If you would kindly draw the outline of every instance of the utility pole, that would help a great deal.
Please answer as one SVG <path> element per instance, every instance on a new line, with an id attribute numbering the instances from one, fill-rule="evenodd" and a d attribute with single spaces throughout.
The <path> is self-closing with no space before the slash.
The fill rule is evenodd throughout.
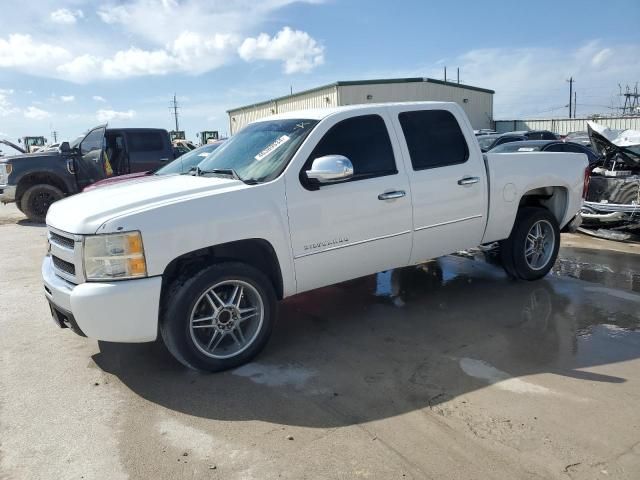
<path id="1" fill-rule="evenodd" d="M 447 79 L 447 69 L 445 65 L 444 67 L 444 80 L 446 83 Z"/>
<path id="2" fill-rule="evenodd" d="M 573 116 L 574 120 L 576 118 L 577 100 L 577 93 L 578 92 L 574 91 L 573 112 Z"/>
<path id="3" fill-rule="evenodd" d="M 57 135 L 58 135 L 57 131 L 53 130 L 51 133 L 55 144 L 56 142 L 57 144 Z"/>
<path id="4" fill-rule="evenodd" d="M 574 81 L 572 76 L 568 81 L 570 86 L 569 97 L 569 118 L 572 118 L 572 112 L 573 92 L 573 83 Z"/>
<path id="5" fill-rule="evenodd" d="M 175 132 L 179 131 L 179 124 L 178 120 L 179 114 L 178 112 L 179 108 L 175 92 L 173 98 L 173 99 L 169 108 L 173 111 L 172 114 L 174 116 L 175 124 Z"/>
<path id="6" fill-rule="evenodd" d="M 460 70 L 458 66 L 457 71 L 457 83 L 460 84 Z"/>

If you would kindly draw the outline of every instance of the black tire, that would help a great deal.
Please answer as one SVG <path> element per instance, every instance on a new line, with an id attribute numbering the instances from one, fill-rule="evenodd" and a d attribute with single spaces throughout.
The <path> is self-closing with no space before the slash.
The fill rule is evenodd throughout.
<path id="1" fill-rule="evenodd" d="M 523 207 L 518 212 L 513 229 L 508 239 L 504 240 L 500 243 L 501 262 L 504 269 L 510 277 L 530 281 L 542 278 L 551 270 L 557 258 L 560 244 L 560 230 L 556 218 L 546 209 L 539 207 Z M 553 240 L 553 246 L 547 259 L 535 268 L 528 262 L 524 252 L 527 247 L 527 236 L 534 225 L 539 222 L 546 228 L 550 228 L 549 234 Z"/>
<path id="2" fill-rule="evenodd" d="M 163 312 L 160 322 L 160 333 L 168 350 L 182 364 L 193 369 L 214 372 L 230 369 L 248 362 L 256 356 L 265 346 L 271 334 L 276 314 L 277 301 L 273 285 L 263 273 L 249 265 L 237 262 L 229 262 L 210 266 L 187 278 L 177 278 L 166 291 Z M 207 333 L 207 330 L 213 335 L 214 329 L 192 330 L 191 325 L 191 314 L 200 302 L 204 302 L 203 297 L 213 286 L 230 281 L 235 281 L 247 284 L 255 289 L 249 293 L 259 295 L 262 305 L 263 318 L 260 324 L 252 335 L 253 339 L 244 350 L 229 358 L 214 358 L 204 353 L 198 335 Z M 231 336 L 227 334 L 222 337 Z"/>
<path id="3" fill-rule="evenodd" d="M 49 184 L 38 184 L 30 187 L 25 191 L 20 200 L 20 208 L 29 219 L 35 222 L 44 223 L 47 212 L 52 203 L 63 198 L 65 194 L 58 188 Z"/>

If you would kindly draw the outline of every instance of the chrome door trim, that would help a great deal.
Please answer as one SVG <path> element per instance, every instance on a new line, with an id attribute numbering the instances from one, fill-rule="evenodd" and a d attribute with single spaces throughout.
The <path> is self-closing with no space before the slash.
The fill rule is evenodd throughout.
<path id="1" fill-rule="evenodd" d="M 415 228 L 414 231 L 418 231 L 437 227 L 451 224 L 465 221 L 478 218 L 482 218 L 484 216 L 481 214 L 477 214 L 479 215 L 475 215 L 458 219 L 439 223 L 431 225 L 419 227 Z"/>
<path id="2" fill-rule="evenodd" d="M 301 254 L 294 256 L 294 260 L 297 259 L 321 253 L 323 253 L 348 247 L 359 245 L 375 241 L 391 238 L 411 233 L 411 230 L 408 230 L 400 232 L 381 236 L 359 241 L 353 242 L 346 244 L 330 247 L 325 249 L 307 253 Z"/>

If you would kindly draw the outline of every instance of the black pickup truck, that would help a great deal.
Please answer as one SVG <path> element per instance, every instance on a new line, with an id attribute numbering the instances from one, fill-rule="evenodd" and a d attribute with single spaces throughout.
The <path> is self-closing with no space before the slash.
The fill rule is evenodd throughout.
<path id="1" fill-rule="evenodd" d="M 135 128 L 112 129 L 102 125 L 90 130 L 71 143 L 63 142 L 58 150 L 0 158 L 0 202 L 5 203 L 16 202 L 18 208 L 30 219 L 37 222 L 43 222 L 50 205 L 61 198 L 81 192 L 84 187 L 108 177 L 157 169 L 175 158 L 175 154 L 167 131 L 161 129 Z"/>

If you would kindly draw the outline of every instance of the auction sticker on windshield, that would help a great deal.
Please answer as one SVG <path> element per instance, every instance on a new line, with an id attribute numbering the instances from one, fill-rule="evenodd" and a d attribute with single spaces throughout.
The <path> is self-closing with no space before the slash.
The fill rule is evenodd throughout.
<path id="1" fill-rule="evenodd" d="M 255 156 L 255 160 L 259 161 L 263 159 L 290 140 L 290 137 L 286 135 L 283 135 L 277 139 L 271 144 L 265 148 Z"/>

